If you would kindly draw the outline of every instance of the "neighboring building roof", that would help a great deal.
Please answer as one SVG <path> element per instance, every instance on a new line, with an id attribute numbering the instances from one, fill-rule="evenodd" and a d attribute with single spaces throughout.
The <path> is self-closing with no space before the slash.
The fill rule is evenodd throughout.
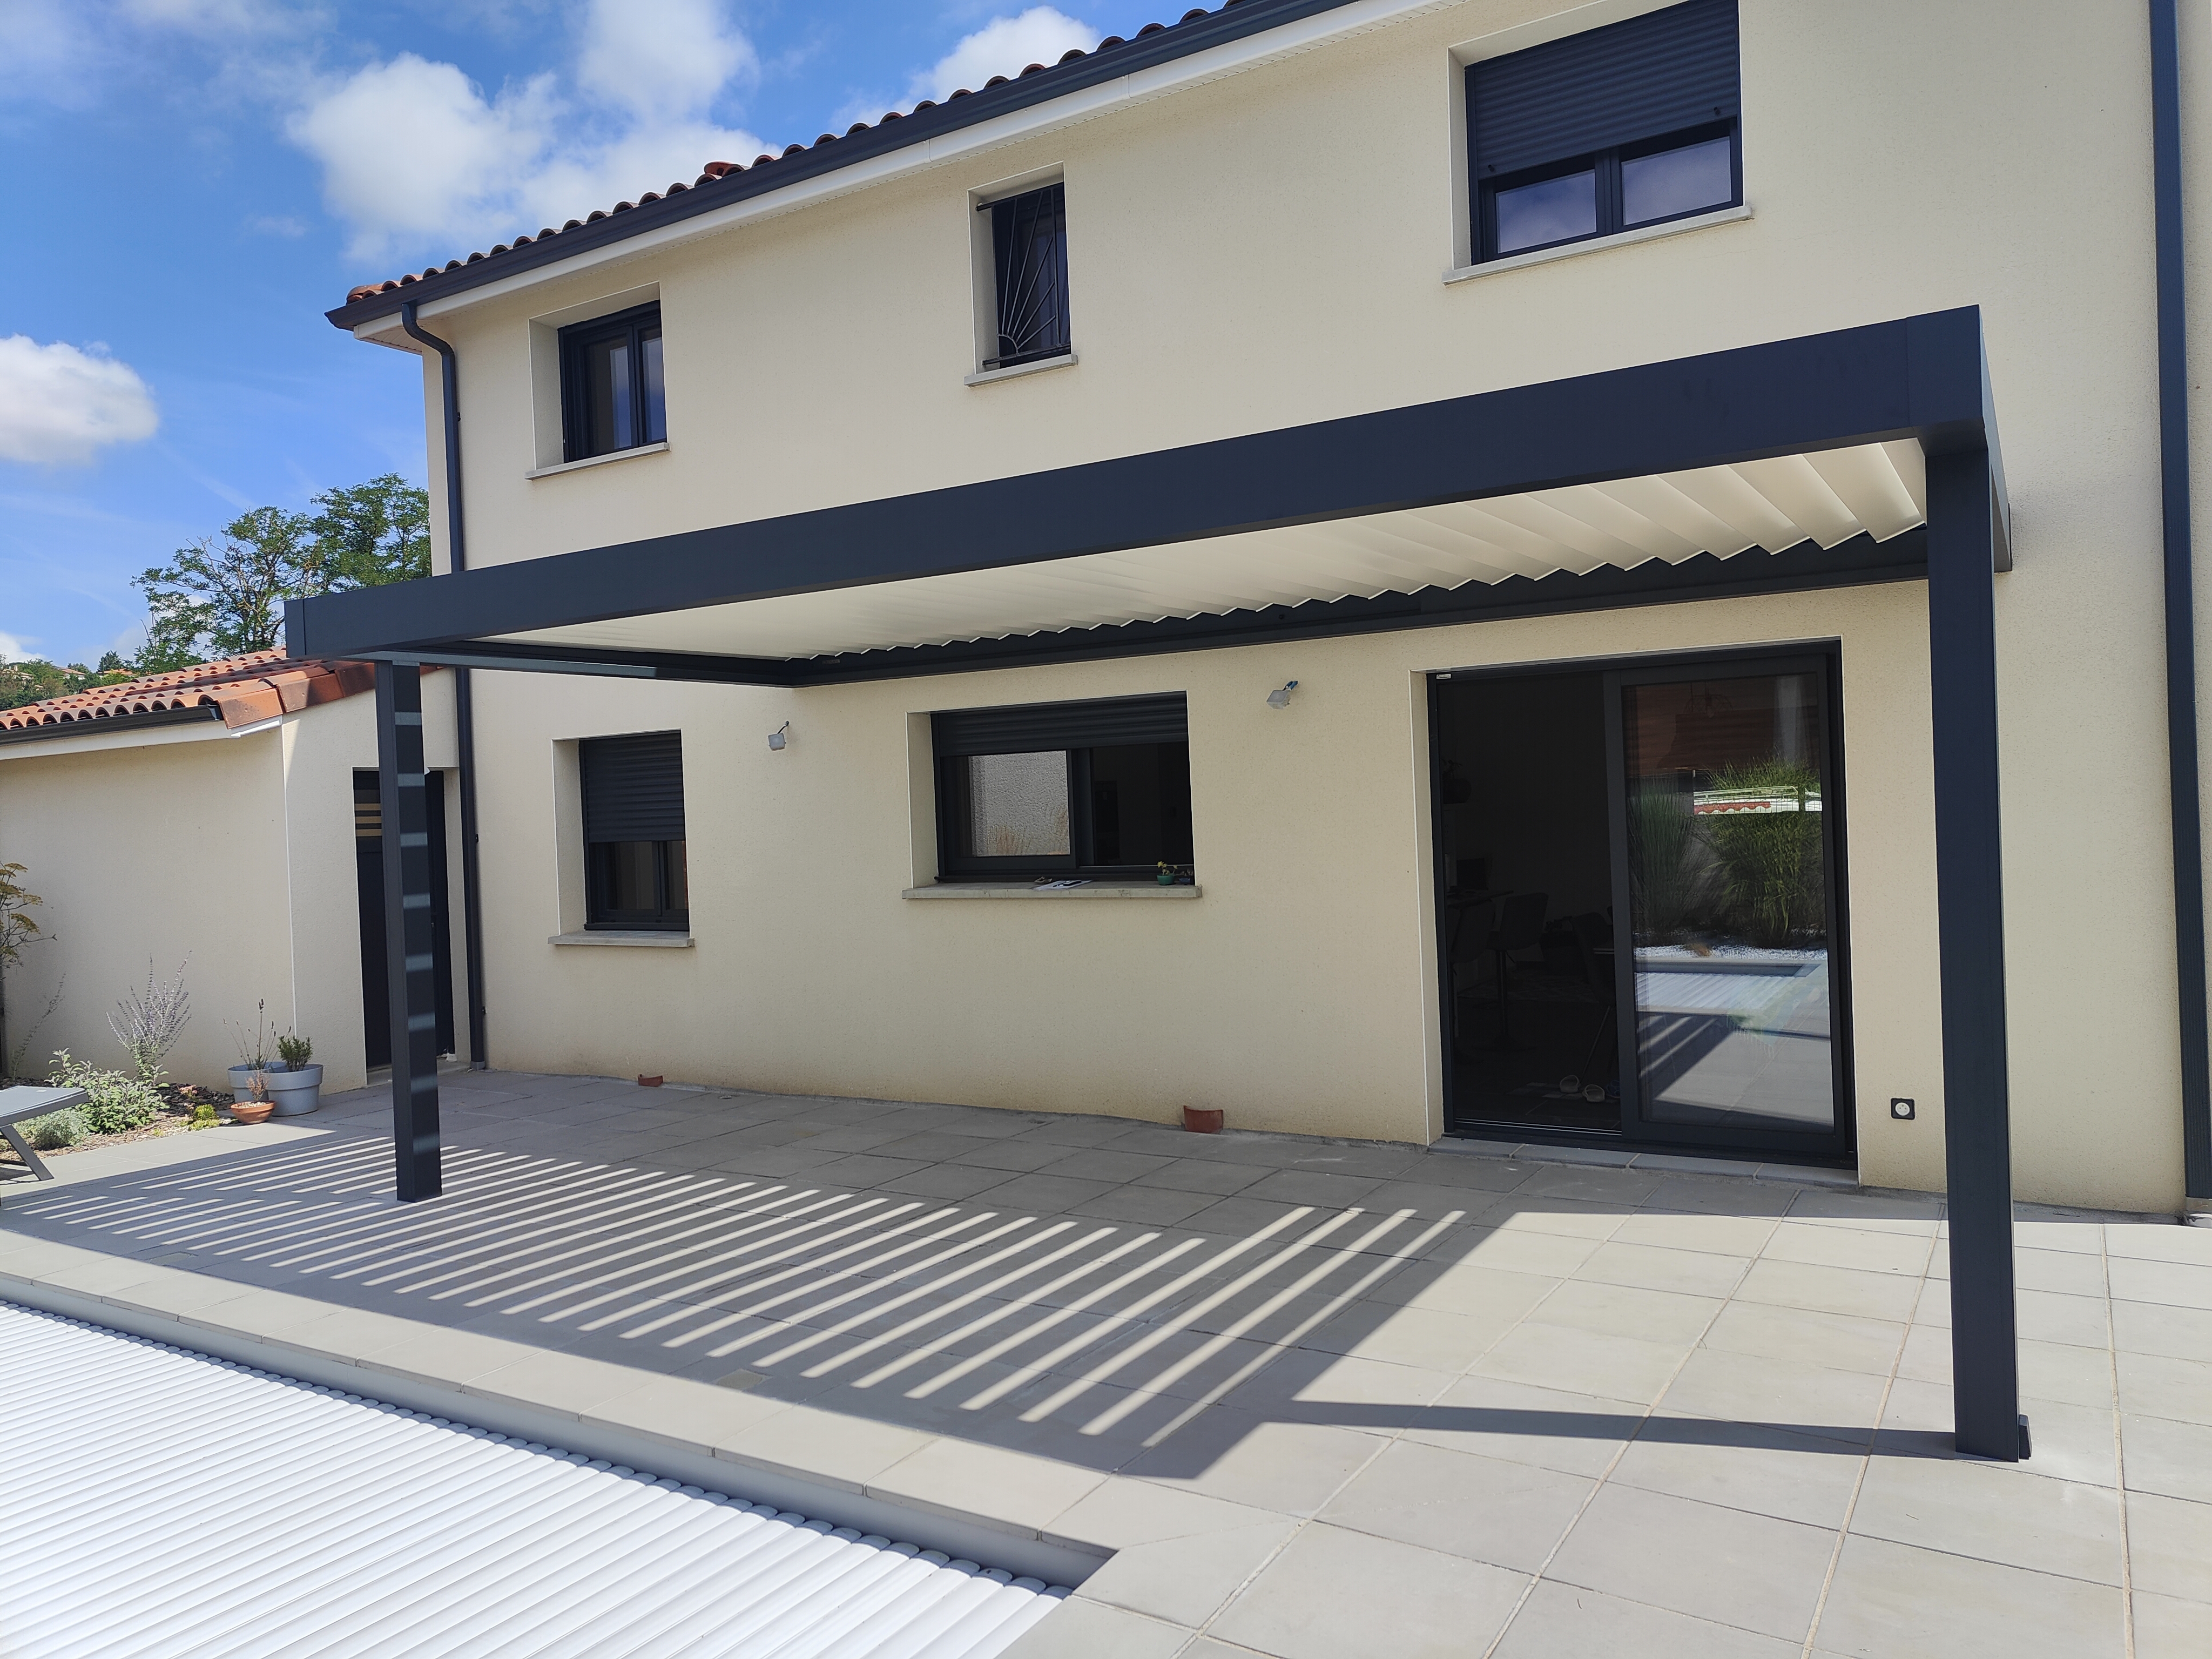
<path id="1" fill-rule="evenodd" d="M 151 715 L 186 716 L 198 708 L 232 730 L 371 690 L 374 684 L 374 665 L 365 662 L 317 659 L 289 659 L 281 649 L 271 649 L 103 686 L 0 711 L 0 740 L 17 740 L 33 732 L 49 736 L 102 722 Z"/>
<path id="2" fill-rule="evenodd" d="M 679 182 L 602 210 L 422 271 L 350 289 L 345 305 L 326 314 L 334 325 L 348 329 L 397 310 L 398 299 L 428 300 L 552 262 L 748 198 L 784 187 L 1162 64 L 1351 3 L 1353 0 L 1225 0 L 1218 10 L 1190 9 L 1175 24 L 1149 23 L 1128 39 L 1109 37 L 1091 52 L 1069 51 L 1053 66 L 1032 64 L 1015 76 L 994 76 L 979 91 L 955 90 L 942 105 L 925 100 L 910 112 L 888 112 L 877 124 L 856 123 L 842 135 L 824 132 L 811 146 L 792 144 L 777 155 L 763 155 L 750 166 L 711 161 L 690 185 Z"/>

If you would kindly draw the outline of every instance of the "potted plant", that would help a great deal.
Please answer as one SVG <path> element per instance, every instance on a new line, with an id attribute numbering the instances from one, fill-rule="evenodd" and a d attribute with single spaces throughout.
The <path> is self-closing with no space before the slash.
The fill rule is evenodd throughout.
<path id="1" fill-rule="evenodd" d="M 234 1099 L 230 1109 L 233 1122 L 251 1125 L 264 1122 L 271 1115 L 274 1108 L 267 1095 L 268 1072 L 255 1069 L 249 1075 L 249 1097 Z"/>
<path id="2" fill-rule="evenodd" d="M 312 1042 L 296 1032 L 285 1034 L 276 1041 L 282 1065 L 265 1074 L 266 1091 L 277 1116 L 305 1115 L 315 1111 L 319 1105 L 319 1091 L 324 1069 L 320 1064 L 312 1062 Z"/>
<path id="3" fill-rule="evenodd" d="M 257 1002 L 256 1021 L 250 1030 L 233 1024 L 234 1042 L 240 1061 L 228 1069 L 228 1078 L 234 1097 L 233 1118 L 242 1122 L 260 1122 L 270 1114 L 266 1079 L 270 1072 L 283 1068 L 283 1059 L 270 1057 L 268 1051 L 275 1033 L 265 1019 L 265 1000 Z M 252 1115 L 241 1117 L 238 1107 L 257 1104 L 263 1109 Z"/>

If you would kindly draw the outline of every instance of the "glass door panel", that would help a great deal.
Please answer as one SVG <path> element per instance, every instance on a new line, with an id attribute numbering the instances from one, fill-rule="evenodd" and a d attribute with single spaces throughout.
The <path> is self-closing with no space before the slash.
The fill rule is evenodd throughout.
<path id="1" fill-rule="evenodd" d="M 1620 757 L 1617 884 L 1626 898 L 1620 997 L 1633 1016 L 1623 1023 L 1624 1069 L 1633 1079 L 1634 1109 L 1623 1127 L 1656 1139 L 1771 1141 L 1780 1137 L 1835 1137 L 1838 1125 L 1830 927 L 1835 890 L 1826 672 L 1820 663 L 1790 664 L 1787 672 L 1709 669 L 1692 678 L 1616 676 Z"/>

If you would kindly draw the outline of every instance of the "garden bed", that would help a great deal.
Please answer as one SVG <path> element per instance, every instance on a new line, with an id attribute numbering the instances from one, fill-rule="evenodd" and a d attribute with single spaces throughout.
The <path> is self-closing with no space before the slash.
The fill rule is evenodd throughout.
<path id="1" fill-rule="evenodd" d="M 152 1139 L 192 1129 L 195 1111 L 201 1107 L 226 1108 L 233 1097 L 190 1085 L 162 1085 L 156 1090 L 161 1103 L 150 1120 L 134 1127 L 100 1133 L 84 1122 L 81 1109 L 66 1109 L 76 1115 L 82 1130 L 78 1138 L 66 1144 L 42 1145 L 30 1132 L 32 1124 L 43 1120 L 30 1120 L 19 1126 L 43 1159 L 51 1160 L 76 1152 Z M 0 1142 L 0 1179 L 25 1168 L 5 1145 Z M 0 1079 L 0 1087 L 19 1085 L 42 1087 L 54 1086 L 49 1079 Z M 228 1118 L 218 1115 L 210 1121 L 203 1120 L 198 1127 L 214 1127 L 228 1125 Z"/>

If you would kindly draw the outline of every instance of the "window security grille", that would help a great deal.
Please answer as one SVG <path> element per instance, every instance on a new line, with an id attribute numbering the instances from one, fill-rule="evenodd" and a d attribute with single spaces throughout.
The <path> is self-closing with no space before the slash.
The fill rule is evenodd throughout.
<path id="1" fill-rule="evenodd" d="M 984 360 L 985 369 L 1006 368 L 1067 354 L 1072 349 L 1067 285 L 1066 234 L 1064 185 L 1056 184 L 985 205 L 992 216 L 996 334 L 996 354 Z"/>
<path id="2" fill-rule="evenodd" d="M 1466 82 L 1480 258 L 1493 258 L 1735 204 L 1741 200 L 1739 49 L 1736 0 L 1689 0 L 1685 3 L 1468 66 Z"/>

